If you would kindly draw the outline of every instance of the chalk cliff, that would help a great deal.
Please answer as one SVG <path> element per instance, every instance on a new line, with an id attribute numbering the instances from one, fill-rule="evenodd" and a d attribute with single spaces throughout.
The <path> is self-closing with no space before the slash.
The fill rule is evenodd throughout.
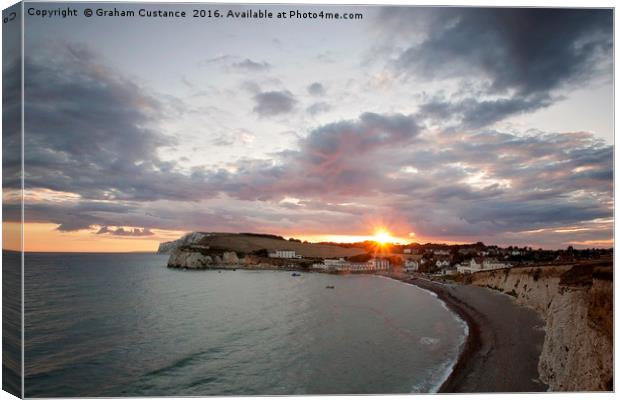
<path id="1" fill-rule="evenodd" d="M 160 243 L 158 250 L 158 254 L 170 254 L 173 250 L 182 246 L 191 245 L 197 243 L 204 238 L 210 235 L 209 233 L 197 232 L 192 232 L 183 236 L 179 239 L 172 241 Z"/>
<path id="2" fill-rule="evenodd" d="M 539 312 L 545 321 L 545 338 L 539 364 L 539 371 L 542 380 L 547 383 L 552 391 L 590 391 L 613 390 L 613 274 L 611 262 L 586 265 L 561 265 L 534 267 L 526 267 L 480 272 L 466 278 L 470 283 L 498 290 L 514 297 L 518 303 L 533 308 Z"/>

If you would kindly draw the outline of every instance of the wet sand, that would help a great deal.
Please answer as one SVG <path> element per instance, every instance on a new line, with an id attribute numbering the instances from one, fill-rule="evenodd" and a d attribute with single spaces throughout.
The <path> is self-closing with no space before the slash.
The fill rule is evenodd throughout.
<path id="1" fill-rule="evenodd" d="M 440 393 L 526 392 L 547 392 L 547 385 L 539 381 L 538 364 L 545 333 L 543 329 L 544 323 L 535 311 L 516 304 L 510 296 L 485 288 L 470 285 L 444 284 L 418 278 L 411 279 L 403 276 L 391 276 L 394 278 L 434 292 L 448 307 L 459 315 L 469 326 L 469 335 L 459 359 L 452 373 L 439 390 Z"/>

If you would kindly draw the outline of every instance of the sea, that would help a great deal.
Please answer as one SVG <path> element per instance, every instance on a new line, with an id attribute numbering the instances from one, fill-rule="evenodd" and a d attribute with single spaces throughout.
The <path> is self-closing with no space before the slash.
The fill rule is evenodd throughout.
<path id="1" fill-rule="evenodd" d="M 436 391 L 449 374 L 462 348 L 467 332 L 467 326 L 433 294 L 417 287 L 387 278 L 365 275 L 337 275 L 306 273 L 296 276 L 287 271 L 205 270 L 192 271 L 166 268 L 167 256 L 154 254 L 27 253 L 25 257 L 25 396 L 35 397 L 266 395 L 427 393 Z"/>

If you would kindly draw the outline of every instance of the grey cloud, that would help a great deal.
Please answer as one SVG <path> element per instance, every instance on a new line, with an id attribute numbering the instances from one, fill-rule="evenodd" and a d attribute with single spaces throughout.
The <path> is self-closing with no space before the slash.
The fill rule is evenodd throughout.
<path id="1" fill-rule="evenodd" d="M 252 160 L 242 160 L 235 165 L 237 172 L 231 173 L 224 171 L 209 175 L 209 182 L 231 196 L 246 200 L 271 200 L 280 198 L 284 195 L 305 196 L 314 196 L 322 194 L 344 194 L 351 195 L 362 194 L 380 184 L 382 168 L 377 167 L 390 151 L 415 140 L 421 130 L 414 117 L 400 114 L 384 115 L 373 113 L 363 113 L 357 120 L 342 121 L 321 126 L 299 141 L 299 150 L 282 152 L 276 161 Z"/>
<path id="2" fill-rule="evenodd" d="M 88 221 L 80 219 L 74 219 L 72 218 L 65 221 L 60 223 L 60 224 L 57 228 L 58 231 L 63 232 L 68 232 L 81 230 L 85 229 L 89 229 L 92 225 L 92 220 L 89 219 Z"/>
<path id="3" fill-rule="evenodd" d="M 490 91 L 502 93 L 512 88 L 523 96 L 549 91 L 567 83 L 590 76 L 596 62 L 610 60 L 612 45 L 613 14 L 611 10 L 599 9 L 493 8 L 444 8 L 436 10 L 425 40 L 405 50 L 398 59 L 397 65 L 400 69 L 433 77 L 454 75 L 479 74 L 484 78 L 490 79 Z"/>
<path id="4" fill-rule="evenodd" d="M 233 63 L 232 67 L 243 71 L 256 72 L 260 72 L 269 70 L 272 66 L 268 63 L 263 61 L 264 62 L 257 62 L 247 58 L 241 61 Z"/>
<path id="5" fill-rule="evenodd" d="M 463 84 L 475 82 L 480 95 L 471 95 L 471 87 L 459 93 L 460 99 L 423 105 L 432 116 L 457 114 L 461 119 L 459 128 L 482 127 L 513 115 L 535 111 L 548 106 L 560 98 L 557 92 L 574 88 L 595 79 L 611 79 L 613 36 L 613 17 L 611 9 L 479 8 L 412 8 L 401 13 L 391 8 L 385 8 L 380 19 L 390 29 L 398 29 L 414 20 L 420 22 L 423 15 L 426 22 L 412 24 L 422 30 L 413 35 L 417 40 L 397 56 L 394 66 L 403 76 L 427 79 L 457 78 Z"/>
<path id="6" fill-rule="evenodd" d="M 235 143 L 234 138 L 231 137 L 226 135 L 221 135 L 219 136 L 213 140 L 212 145 L 225 147 L 233 145 Z"/>
<path id="7" fill-rule="evenodd" d="M 325 89 L 323 85 L 319 82 L 315 82 L 311 84 L 307 87 L 307 89 L 308 93 L 314 96 L 321 96 L 325 95 Z"/>
<path id="8" fill-rule="evenodd" d="M 202 60 L 199 64 L 201 65 L 218 64 L 225 63 L 239 58 L 231 55 L 223 54 L 225 55 L 221 55 Z"/>
<path id="9" fill-rule="evenodd" d="M 95 234 L 107 234 L 115 236 L 143 237 L 148 236 L 153 236 L 154 234 L 150 229 L 146 228 L 142 228 L 124 229 L 123 227 L 119 227 L 115 229 L 111 229 L 107 226 L 102 226 Z"/>
<path id="10" fill-rule="evenodd" d="M 305 199 L 300 205 L 328 210 L 328 204 L 334 204 L 360 201 L 385 215 L 395 215 L 411 224 L 419 235 L 467 240 L 485 235 L 500 235 L 523 230 L 567 224 L 578 224 L 598 218 L 607 218 L 612 216 L 611 202 L 613 197 L 613 148 L 594 139 L 592 135 L 579 132 L 522 136 L 492 131 L 455 138 L 447 133 L 428 141 L 422 138 L 414 116 L 388 116 L 366 113 L 357 120 L 328 124 L 316 129 L 299 142 L 299 150 L 282 153 L 276 162 L 245 160 L 236 173 L 220 175 L 220 188 L 230 196 L 246 200 L 273 201 L 287 196 Z M 404 165 L 414 168 L 415 173 L 400 172 Z M 610 232 L 606 228 L 597 232 L 602 238 Z"/>
<path id="11" fill-rule="evenodd" d="M 260 93 L 261 90 L 259 85 L 255 82 L 249 81 L 245 81 L 241 84 L 241 88 L 246 91 L 252 94 L 256 94 Z"/>
<path id="12" fill-rule="evenodd" d="M 512 230 L 517 229 L 525 229 L 533 226 L 537 227 L 585 221 L 609 216 L 609 210 L 602 207 L 594 201 L 576 203 L 564 200 L 557 199 L 553 203 L 545 200 L 531 201 L 504 201 L 500 202 L 485 200 L 470 203 L 465 209 L 464 218 L 470 222 L 488 221 L 498 225 L 500 229 L 504 227 Z"/>
<path id="13" fill-rule="evenodd" d="M 37 202 L 32 202 L 26 199 L 24 207 L 24 215 L 26 222 L 42 222 L 59 224 L 57 230 L 64 232 L 88 229 L 95 225 L 130 225 L 134 226 L 138 224 L 127 223 L 128 219 L 132 219 L 140 214 L 138 204 L 130 202 L 107 202 L 84 200 L 47 203 Z M 21 222 L 21 204 L 6 201 L 3 206 L 4 217 L 6 221 L 15 222 Z"/>
<path id="14" fill-rule="evenodd" d="M 445 101 L 432 101 L 421 105 L 419 110 L 421 115 L 439 120 L 453 120 L 462 127 L 468 129 L 473 129 L 483 127 L 494 123 L 510 116 L 534 111 L 551 105 L 552 101 L 550 96 L 540 95 L 524 98 L 520 97 L 508 98 L 503 98 L 492 100 L 481 100 L 469 98 L 455 102 Z"/>
<path id="15" fill-rule="evenodd" d="M 316 115 L 322 113 L 327 112 L 331 110 L 331 106 L 328 103 L 324 102 L 316 102 L 318 103 L 314 103 L 305 110 L 311 115 Z"/>
<path id="16" fill-rule="evenodd" d="M 226 134 L 223 134 L 214 139 L 212 143 L 217 146 L 247 145 L 253 143 L 256 137 L 253 133 L 244 129 L 236 129 Z"/>
<path id="17" fill-rule="evenodd" d="M 26 58 L 26 183 L 28 189 L 46 189 L 80 194 L 80 201 L 26 205 L 28 221 L 54 222 L 64 231 L 100 226 L 136 226 L 148 232 L 154 229 L 207 229 L 240 230 L 307 226 L 316 229 L 347 226 L 364 229 L 362 221 L 370 214 L 390 215 L 414 228 L 419 235 L 468 240 L 475 237 L 508 235 L 517 231 L 569 224 L 578 226 L 596 218 L 613 218 L 613 148 L 582 132 L 519 135 L 486 130 L 459 134 L 423 132 L 420 120 L 455 115 L 459 122 L 470 127 L 482 126 L 504 116 L 543 106 L 549 98 L 542 92 L 497 100 L 432 100 L 416 115 L 364 113 L 357 118 L 320 125 L 298 140 L 296 149 L 281 151 L 271 160 L 243 159 L 233 163 L 230 170 L 195 167 L 189 172 L 180 170 L 176 163 L 159 159 L 158 152 L 176 142 L 156 129 L 167 107 L 154 95 L 107 67 L 85 48 L 70 47 L 50 58 Z M 255 111 L 264 117 L 292 111 L 296 101 L 291 92 L 258 92 Z M 609 226 L 593 229 L 587 238 L 611 237 Z M 5 216 L 19 218 L 15 205 L 7 204 Z M 300 198 L 299 206 L 278 203 L 285 197 Z M 232 132 L 228 139 L 243 140 L 242 132 Z M 7 188 L 19 188 L 19 182 L 10 180 Z"/>
<path id="18" fill-rule="evenodd" d="M 414 116 L 364 113 L 358 119 L 323 125 L 298 141 L 298 149 L 280 153 L 275 160 L 245 159 L 235 163 L 235 171 L 195 169 L 192 175 L 225 199 L 218 207 L 216 197 L 194 205 L 183 200 L 164 203 L 116 201 L 113 207 L 107 202 L 83 202 L 58 206 L 29 206 L 26 216 L 60 223 L 63 230 L 80 229 L 89 226 L 135 226 L 165 229 L 217 229 L 231 230 L 254 227 L 273 230 L 295 228 L 301 222 L 318 230 L 332 224 L 364 229 L 363 222 L 369 214 L 388 215 L 412 227 L 418 236 L 470 240 L 475 239 L 496 241 L 520 231 L 569 225 L 581 226 L 597 218 L 611 218 L 613 193 L 613 148 L 594 139 L 591 134 L 582 132 L 525 136 L 489 131 L 457 138 L 447 134 L 428 140 L 423 136 Z M 586 238 L 607 238 L 611 236 L 609 226 L 600 227 L 592 226 Z M 286 196 L 300 199 L 299 204 L 279 203 Z M 414 172 L 402 172 L 403 166 L 410 166 Z M 247 207 L 252 207 L 251 219 L 247 217 Z"/>
<path id="19" fill-rule="evenodd" d="M 26 57 L 24 66 L 26 74 L 25 89 L 25 144 L 26 186 L 78 193 L 85 199 L 106 200 L 153 200 L 167 198 L 192 200 L 202 196 L 196 188 L 199 183 L 179 171 L 175 163 L 161 160 L 157 154 L 158 149 L 175 145 L 176 141 L 157 130 L 156 126 L 168 113 L 167 105 L 131 81 L 109 68 L 84 46 L 70 45 L 54 49 L 55 57 Z M 8 187 L 18 187 L 19 182 L 10 182 Z"/>
<path id="20" fill-rule="evenodd" d="M 2 162 L 3 170 L 2 177 L 3 187 L 14 187 L 21 185 L 21 108 L 21 58 L 16 58 L 14 54 L 8 54 L 7 45 L 3 49 L 3 89 L 2 132 Z"/>
<path id="21" fill-rule="evenodd" d="M 262 117 L 266 117 L 271 116 L 288 113 L 292 111 L 297 102 L 293 95 L 290 91 L 284 90 L 286 91 L 271 91 L 258 93 L 253 97 L 256 104 L 253 110 Z"/>
<path id="22" fill-rule="evenodd" d="M 420 133 L 420 128 L 417 124 L 414 116 L 407 116 L 402 114 L 386 115 L 366 112 L 360 115 L 359 120 L 355 121 L 343 121 L 325 125 L 312 131 L 310 135 L 301 142 L 302 150 L 315 155 L 343 155 L 371 151 L 388 146 L 393 146 L 412 139 Z"/>

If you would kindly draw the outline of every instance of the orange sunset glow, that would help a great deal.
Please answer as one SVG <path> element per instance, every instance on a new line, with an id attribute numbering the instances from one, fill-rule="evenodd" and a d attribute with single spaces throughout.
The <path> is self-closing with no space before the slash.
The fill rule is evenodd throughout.
<path id="1" fill-rule="evenodd" d="M 125 237 L 96 234 L 97 228 L 67 232 L 62 232 L 57 229 L 59 225 L 51 223 L 25 223 L 24 228 L 24 250 L 28 252 L 150 252 L 156 251 L 160 242 L 175 240 L 186 232 L 176 231 L 153 230 L 153 235 L 144 237 Z M 20 247 L 20 223 L 4 222 L 3 227 L 2 249 L 19 251 Z"/>
<path id="2" fill-rule="evenodd" d="M 155 252 L 161 242 L 169 241 L 177 239 L 187 232 L 183 231 L 153 229 L 152 235 L 142 237 L 120 236 L 97 234 L 101 227 L 95 226 L 89 229 L 67 232 L 60 231 L 57 224 L 49 223 L 25 223 L 24 228 L 24 250 L 30 252 Z M 385 227 L 370 229 L 374 234 L 362 235 L 318 234 L 314 235 L 282 234 L 286 238 L 292 237 L 311 242 L 323 242 L 352 243 L 368 241 L 375 241 L 382 247 L 388 244 L 404 244 L 412 242 L 411 237 L 401 237 L 394 235 Z M 20 239 L 21 231 L 19 222 L 4 222 L 3 227 L 3 249 L 19 251 L 20 247 Z M 127 231 L 133 227 L 125 227 Z"/>
<path id="3" fill-rule="evenodd" d="M 396 242 L 396 241 L 386 229 L 382 228 L 380 228 L 375 232 L 374 237 L 374 241 L 380 244 L 381 245 L 383 245 Z"/>
<path id="4" fill-rule="evenodd" d="M 175 240 L 190 232 L 265 233 L 309 242 L 354 243 L 373 241 L 385 252 L 394 245 L 478 243 L 551 249 L 611 246 L 614 238 L 613 155 L 613 14 L 607 10 L 582 10 L 584 23 L 574 27 L 574 11 L 550 12 L 566 32 L 548 32 L 548 25 L 527 23 L 548 17 L 538 9 L 522 9 L 513 15 L 505 10 L 426 10 L 432 16 L 455 24 L 415 24 L 412 31 L 403 31 L 393 18 L 408 26 L 416 7 L 397 12 L 371 7 L 363 20 L 329 29 L 352 29 L 337 42 L 324 40 L 325 28 L 313 23 L 300 31 L 289 24 L 275 24 L 272 29 L 251 30 L 252 43 L 242 40 L 229 48 L 210 47 L 207 55 L 184 44 L 182 61 L 170 68 L 171 55 L 152 46 L 134 49 L 132 42 L 84 29 L 77 63 L 74 42 L 48 46 L 49 37 L 66 38 L 67 26 L 50 24 L 31 30 L 36 57 L 30 57 L 32 75 L 23 78 L 30 89 L 22 128 L 5 132 L 3 210 L 6 249 L 19 249 L 22 228 L 16 224 L 23 219 L 24 247 L 27 251 L 85 252 L 157 251 L 160 243 Z M 296 49 L 300 34 L 311 32 L 301 50 L 309 67 L 300 69 L 295 58 L 276 56 L 285 48 L 272 35 Z M 220 44 L 238 35 L 239 25 L 220 26 L 212 40 Z M 162 32 L 154 32 L 150 23 L 130 28 L 155 43 Z M 190 29 L 177 31 L 179 43 L 204 42 Z M 527 35 L 546 38 L 555 33 L 553 51 Z M 98 21 L 112 33 L 118 32 L 116 19 Z M 378 49 L 389 49 L 390 57 L 371 56 Z M 347 57 L 322 57 L 347 48 Z M 71 76 L 72 97 L 66 95 L 67 76 Z M 505 17 L 515 34 L 506 34 Z M 494 44 L 479 46 L 481 36 Z M 378 32 L 386 17 L 385 32 Z"/>

